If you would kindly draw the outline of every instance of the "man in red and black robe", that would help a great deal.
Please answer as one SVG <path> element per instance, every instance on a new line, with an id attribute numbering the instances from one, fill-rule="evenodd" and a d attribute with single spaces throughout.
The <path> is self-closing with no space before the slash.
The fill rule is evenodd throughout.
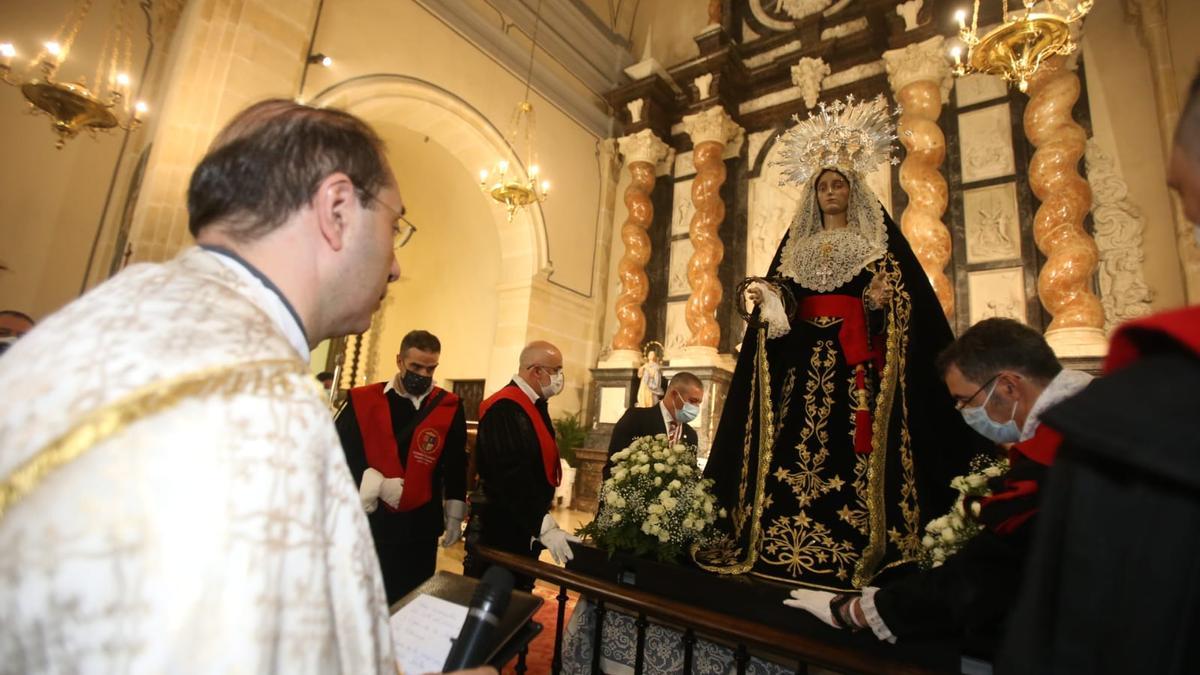
<path id="1" fill-rule="evenodd" d="M 1063 368 L 1040 332 L 1011 319 L 993 318 L 976 323 L 938 356 L 937 363 L 948 389 L 968 425 L 1007 450 L 1009 470 L 989 480 L 990 495 L 966 506 L 984 529 L 938 567 L 865 587 L 861 594 L 833 594 L 816 591 L 794 591 L 786 604 L 806 609 L 836 627 L 855 629 L 869 628 L 878 638 L 889 642 L 947 638 L 959 639 L 966 654 L 990 658 L 995 652 L 1022 581 L 1034 519 L 1038 511 L 1045 474 L 1055 458 L 1060 440 L 1057 433 L 1041 421 L 1046 410 L 1084 389 L 1093 380 L 1089 374 Z"/>
<path id="2" fill-rule="evenodd" d="M 444 531 L 443 546 L 449 546 L 459 540 L 465 511 L 466 423 L 459 397 L 433 385 L 432 377 L 440 359 L 441 342 L 427 331 L 414 331 L 405 336 L 397 357 L 398 373 L 389 381 L 353 388 L 336 422 L 347 460 L 369 519 L 389 604 L 394 603 L 435 573 L 438 538 Z"/>
<path id="3" fill-rule="evenodd" d="M 562 354 L 553 344 L 534 341 L 522 351 L 519 370 L 512 381 L 481 404 L 477 450 L 477 466 L 487 506 L 474 514 L 481 519 L 480 544 L 533 558 L 545 547 L 556 561 L 570 560 L 573 555 L 568 542 L 580 540 L 561 529 L 549 511 L 555 490 L 561 480 L 561 469 L 554 428 L 547 407 L 548 399 L 563 389 Z M 465 565 L 465 574 L 481 576 L 487 564 L 472 556 Z M 532 587 L 532 579 L 518 578 L 518 586 Z"/>
<path id="4" fill-rule="evenodd" d="M 1088 391 L 1048 412 L 1045 420 L 1064 436 L 1060 458 L 1050 476 L 1030 559 L 1029 576 L 1017 605 L 996 671 L 1008 673 L 1200 673 L 1200 482 L 1200 307 L 1193 306 L 1132 321 L 1119 328 L 1112 338 L 1102 377 Z M 1168 176 L 1200 243 L 1200 73 L 1193 80 L 1176 129 Z"/>

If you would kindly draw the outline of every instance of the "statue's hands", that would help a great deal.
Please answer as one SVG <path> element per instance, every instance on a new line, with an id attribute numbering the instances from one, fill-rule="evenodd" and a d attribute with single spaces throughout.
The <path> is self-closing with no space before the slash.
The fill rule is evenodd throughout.
<path id="1" fill-rule="evenodd" d="M 762 304 L 763 300 L 763 292 L 761 284 L 751 284 L 746 292 L 747 297 L 752 306 L 758 306 Z"/>
<path id="2" fill-rule="evenodd" d="M 890 284 L 885 280 L 883 276 L 877 273 L 872 279 L 866 291 L 866 297 L 870 308 L 876 310 L 881 309 L 891 301 L 894 291 Z"/>

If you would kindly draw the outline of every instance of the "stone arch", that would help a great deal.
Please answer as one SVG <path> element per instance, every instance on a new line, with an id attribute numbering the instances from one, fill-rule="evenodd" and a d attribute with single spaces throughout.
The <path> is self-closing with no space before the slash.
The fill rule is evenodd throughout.
<path id="1" fill-rule="evenodd" d="M 525 169 L 522 159 L 515 153 L 502 132 L 478 110 L 453 93 L 428 81 L 397 74 L 375 74 L 348 79 L 323 90 L 306 103 L 341 108 L 368 120 L 386 118 L 392 122 L 428 136 L 443 146 L 473 175 L 482 167 L 491 167 L 498 158 L 504 158 L 524 175 Z M 526 281 L 549 267 L 548 238 L 542 210 L 538 207 L 521 210 L 510 222 L 501 208 L 493 209 L 493 219 L 500 237 L 504 273 L 502 283 Z"/>
<path id="2" fill-rule="evenodd" d="M 524 175 L 525 165 L 499 129 L 482 113 L 457 95 L 431 82 L 399 74 L 375 74 L 348 79 L 324 89 L 306 102 L 312 105 L 335 107 L 351 112 L 368 121 L 384 121 L 427 136 L 440 145 L 473 176 L 481 167 L 491 167 L 497 159 L 505 159 Z M 486 378 L 486 391 L 492 391 L 507 382 L 528 334 L 529 312 L 536 279 L 545 277 L 550 271 L 547 231 L 541 207 L 522 209 L 509 221 L 503 208 L 492 208 L 492 221 L 498 234 L 501 261 L 495 301 L 504 311 L 497 312 L 494 343 L 490 355 Z M 361 354 L 368 356 L 378 340 L 381 322 L 376 320 L 359 348 Z M 366 370 L 368 380 L 383 375 Z"/>

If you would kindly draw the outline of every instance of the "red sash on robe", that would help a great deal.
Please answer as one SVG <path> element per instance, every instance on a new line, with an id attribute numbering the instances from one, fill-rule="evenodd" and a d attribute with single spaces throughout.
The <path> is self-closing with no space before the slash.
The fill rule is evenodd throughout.
<path id="1" fill-rule="evenodd" d="M 532 423 L 538 439 L 547 483 L 557 488 L 561 481 L 561 465 L 555 436 L 547 426 L 543 418 L 525 392 L 515 385 L 507 385 L 482 402 L 479 409 L 479 416 L 481 421 L 494 403 L 500 400 L 509 400 L 520 406 Z"/>
<path id="2" fill-rule="evenodd" d="M 867 399 L 866 378 L 866 364 L 875 361 L 878 368 L 882 368 L 882 351 L 871 347 L 862 300 L 854 296 L 830 294 L 808 296 L 801 300 L 799 308 L 800 319 L 808 319 L 819 317 L 836 317 L 842 319 L 838 334 L 840 346 L 848 365 L 855 368 L 857 401 L 852 402 L 855 418 L 854 451 L 860 454 L 869 454 L 872 450 L 872 433 L 873 419 Z"/>
<path id="3" fill-rule="evenodd" d="M 430 501 L 433 492 L 432 475 L 443 450 L 448 433 L 458 408 L 459 398 L 447 391 L 436 407 L 413 429 L 405 463 L 400 463 L 398 446 L 385 389 L 386 383 L 376 383 L 350 389 L 350 396 L 361 435 L 368 464 L 387 478 L 403 478 L 405 482 L 400 501 L 396 509 L 384 503 L 385 507 L 394 512 L 407 512 L 422 506 Z M 422 403 L 429 404 L 442 390 L 434 386 Z"/>
<path id="4" fill-rule="evenodd" d="M 1104 374 L 1110 374 L 1114 371 L 1136 361 L 1148 347 L 1146 337 L 1164 337 L 1174 341 L 1181 347 L 1200 356 L 1200 307 L 1194 306 L 1178 310 L 1156 314 L 1121 325 L 1113 337 L 1104 364 Z"/>

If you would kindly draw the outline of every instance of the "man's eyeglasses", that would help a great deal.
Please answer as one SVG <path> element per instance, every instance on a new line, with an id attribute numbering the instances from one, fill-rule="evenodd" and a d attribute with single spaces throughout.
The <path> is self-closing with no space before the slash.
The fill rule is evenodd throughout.
<path id="1" fill-rule="evenodd" d="M 406 245 L 418 229 L 404 215 L 402 211 L 398 211 L 381 200 L 376 196 L 368 195 L 368 199 L 380 205 L 385 209 L 396 215 L 392 226 L 394 239 L 394 249 L 399 249 Z"/>
<path id="2" fill-rule="evenodd" d="M 964 408 L 999 377 L 1000 373 L 997 373 L 987 380 L 976 392 L 966 399 L 957 401 L 955 405 L 956 410 L 961 410 Z"/>

